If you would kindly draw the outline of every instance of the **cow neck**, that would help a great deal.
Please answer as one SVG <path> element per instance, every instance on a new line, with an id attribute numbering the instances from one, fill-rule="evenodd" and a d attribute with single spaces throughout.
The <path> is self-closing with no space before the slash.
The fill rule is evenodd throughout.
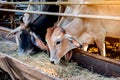
<path id="1" fill-rule="evenodd" d="M 32 23 L 31 21 L 32 24 L 38 20 L 41 15 L 42 17 L 41 13 Z M 49 7 L 48 5 L 47 7 L 45 7 L 43 11 L 47 11 Z"/>

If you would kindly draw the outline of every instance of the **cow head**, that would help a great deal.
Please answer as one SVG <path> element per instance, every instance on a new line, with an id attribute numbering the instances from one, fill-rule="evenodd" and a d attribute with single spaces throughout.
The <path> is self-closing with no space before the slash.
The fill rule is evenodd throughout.
<path id="1" fill-rule="evenodd" d="M 47 49 L 43 42 L 41 41 L 40 36 L 31 31 L 30 32 L 30 27 L 29 27 L 31 23 L 30 22 L 29 20 L 27 23 L 25 23 L 21 20 L 23 19 L 21 18 L 20 22 L 20 26 L 10 32 L 6 37 L 11 37 L 9 36 L 15 35 L 16 39 L 16 42 L 18 46 L 18 50 L 20 54 L 26 53 L 31 54 L 32 54 L 41 49 L 42 50 L 46 50 Z"/>
<path id="2" fill-rule="evenodd" d="M 70 59 L 72 55 L 72 53 L 70 51 L 73 49 L 81 46 L 78 41 L 73 38 L 73 37 L 68 34 L 67 34 L 65 30 L 59 27 L 52 27 L 54 28 L 49 28 L 47 29 L 46 40 L 50 53 L 50 59 L 51 63 L 52 63 L 56 64 L 60 62 L 60 59 L 64 56 L 65 56 L 65 60 L 70 60 Z"/>

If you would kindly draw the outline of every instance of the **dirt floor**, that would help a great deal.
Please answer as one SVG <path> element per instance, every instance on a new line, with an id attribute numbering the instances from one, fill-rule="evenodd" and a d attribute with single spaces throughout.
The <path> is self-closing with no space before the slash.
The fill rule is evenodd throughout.
<path id="1" fill-rule="evenodd" d="M 54 65 L 49 62 L 49 58 L 47 54 L 43 52 L 39 52 L 39 53 L 32 56 L 26 55 L 22 56 L 18 56 L 17 53 L 17 48 L 16 43 L 11 42 L 2 38 L 1 36 L 0 39 L 0 52 L 2 52 L 2 53 L 10 55 L 24 62 L 25 63 L 31 65 L 29 66 L 34 66 L 34 67 L 39 69 L 55 77 L 57 77 L 63 80 L 120 80 L 120 77 L 116 78 L 108 78 L 104 76 L 91 72 L 88 70 L 78 66 L 75 62 L 70 62 L 60 61 L 62 62 L 58 65 Z M 95 51 L 98 51 L 96 48 L 93 48 L 91 51 L 92 52 L 94 51 L 94 53 L 96 53 Z M 90 49 L 88 50 L 90 51 Z M 111 47 L 110 48 L 111 50 Z M 108 56 L 109 58 L 109 55 Z"/>

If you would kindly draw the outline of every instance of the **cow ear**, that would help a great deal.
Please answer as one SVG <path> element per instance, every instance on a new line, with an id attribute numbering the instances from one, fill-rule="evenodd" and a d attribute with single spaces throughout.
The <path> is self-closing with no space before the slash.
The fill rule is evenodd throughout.
<path id="1" fill-rule="evenodd" d="M 40 38 L 38 38 L 36 34 L 32 32 L 30 32 L 31 36 L 31 40 L 33 44 L 43 50 L 47 50 L 48 52 L 47 48 L 48 49 L 45 45 Z"/>
<path id="2" fill-rule="evenodd" d="M 72 51 L 70 51 L 64 56 L 66 61 L 69 61 L 71 59 L 72 55 Z"/>
<path id="3" fill-rule="evenodd" d="M 66 37 L 74 46 L 82 48 L 80 47 L 82 47 L 79 42 L 70 35 L 67 34 L 65 35 Z"/>

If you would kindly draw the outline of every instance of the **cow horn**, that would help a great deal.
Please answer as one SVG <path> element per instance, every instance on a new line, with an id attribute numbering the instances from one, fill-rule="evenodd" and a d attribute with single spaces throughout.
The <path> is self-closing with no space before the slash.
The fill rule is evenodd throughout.
<path id="1" fill-rule="evenodd" d="M 71 58 L 73 54 L 72 50 L 70 51 L 64 56 L 66 61 L 70 61 Z"/>

